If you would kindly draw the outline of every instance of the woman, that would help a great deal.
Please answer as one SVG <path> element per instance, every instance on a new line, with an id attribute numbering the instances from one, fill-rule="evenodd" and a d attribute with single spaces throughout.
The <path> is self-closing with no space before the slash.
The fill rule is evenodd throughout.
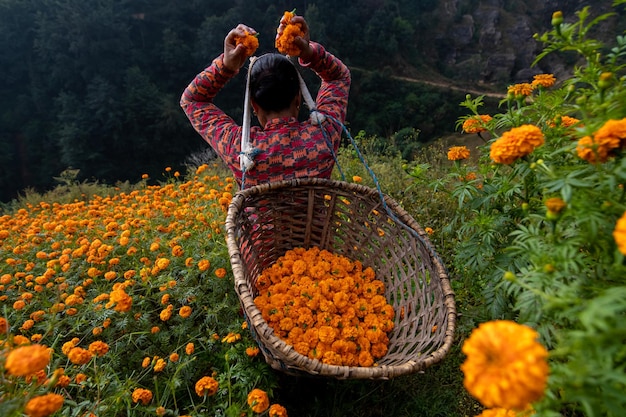
<path id="1" fill-rule="evenodd" d="M 307 177 L 329 178 L 335 163 L 332 153 L 338 149 L 345 120 L 351 79 L 348 68 L 319 44 L 310 40 L 308 25 L 300 15 L 291 19 L 291 24 L 301 24 L 303 37 L 296 37 L 295 41 L 301 52 L 298 58 L 301 66 L 311 68 L 322 80 L 316 101 L 316 111 L 326 117 L 320 126 L 308 120 L 300 122 L 297 118 L 302 100 L 297 69 L 288 58 L 279 54 L 267 54 L 258 58 L 251 64 L 249 84 L 250 103 L 261 126 L 250 128 L 250 139 L 253 152 L 254 165 L 245 172 L 245 187 L 249 186 L 288 179 Z M 181 96 L 181 105 L 195 129 L 213 148 L 232 171 L 241 187 L 243 174 L 240 163 L 242 127 L 213 103 L 213 99 L 228 81 L 237 74 L 247 60 L 243 45 L 236 45 L 235 39 L 248 33 L 255 34 L 254 29 L 241 24 L 227 34 L 224 43 L 224 52 L 193 80 Z M 277 35 L 281 34 L 288 22 L 281 20 Z"/>

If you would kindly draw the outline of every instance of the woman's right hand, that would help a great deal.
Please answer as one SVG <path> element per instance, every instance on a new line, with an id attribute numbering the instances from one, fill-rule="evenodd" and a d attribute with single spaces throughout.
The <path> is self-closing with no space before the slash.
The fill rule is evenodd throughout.
<path id="1" fill-rule="evenodd" d="M 254 35 L 257 33 L 254 29 L 243 24 L 239 24 L 238 26 L 230 31 L 225 38 L 224 43 L 224 50 L 223 63 L 226 68 L 232 71 L 237 71 L 244 65 L 248 58 L 243 45 L 236 45 L 236 38 L 245 36 L 246 33 Z"/>

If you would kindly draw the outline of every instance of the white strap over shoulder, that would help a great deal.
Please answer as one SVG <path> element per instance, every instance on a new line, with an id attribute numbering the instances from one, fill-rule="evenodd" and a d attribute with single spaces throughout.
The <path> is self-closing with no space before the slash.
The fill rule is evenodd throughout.
<path id="1" fill-rule="evenodd" d="M 244 109 L 241 142 L 241 150 L 239 155 L 240 167 L 241 171 L 244 173 L 253 167 L 255 163 L 253 156 L 254 150 L 250 143 L 251 116 L 250 91 L 250 76 L 252 67 L 257 58 L 256 56 L 250 57 L 250 62 L 247 75 L 244 105 Z"/>

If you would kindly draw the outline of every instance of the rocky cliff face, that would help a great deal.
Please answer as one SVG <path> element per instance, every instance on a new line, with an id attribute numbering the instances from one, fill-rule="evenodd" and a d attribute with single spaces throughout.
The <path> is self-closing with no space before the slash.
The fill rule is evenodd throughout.
<path id="1" fill-rule="evenodd" d="M 532 75 L 547 72 L 554 73 L 557 77 L 567 75 L 575 62 L 569 62 L 573 57 L 549 56 L 532 68 L 532 64 L 543 45 L 533 38 L 534 33 L 541 34 L 551 29 L 550 22 L 553 11 L 561 10 L 566 22 L 578 20 L 575 13 L 588 5 L 593 16 L 612 11 L 611 0 L 590 1 L 576 0 L 529 0 L 525 1 L 489 0 L 441 0 L 437 8 L 421 17 L 422 24 L 429 21 L 427 33 L 420 33 L 421 49 L 427 51 L 427 56 L 440 72 L 449 78 L 484 83 L 495 83 L 526 82 L 532 79 Z M 593 34 L 599 39 L 614 43 L 615 34 L 624 34 L 626 17 L 623 13 L 602 23 Z"/>

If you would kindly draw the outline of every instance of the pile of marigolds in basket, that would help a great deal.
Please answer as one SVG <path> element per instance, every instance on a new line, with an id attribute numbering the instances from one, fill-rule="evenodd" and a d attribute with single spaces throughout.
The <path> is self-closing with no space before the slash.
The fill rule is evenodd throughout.
<path id="1" fill-rule="evenodd" d="M 384 283 L 376 278 L 372 267 L 364 268 L 360 262 L 314 247 L 309 249 L 297 248 L 288 251 L 259 275 L 256 284 L 259 294 L 255 299 L 255 303 L 262 313 L 264 319 L 279 337 L 301 354 L 330 365 L 356 366 L 367 367 L 376 365 L 375 361 L 387 353 L 389 341 L 388 334 L 394 327 L 394 310 L 384 296 Z"/>

